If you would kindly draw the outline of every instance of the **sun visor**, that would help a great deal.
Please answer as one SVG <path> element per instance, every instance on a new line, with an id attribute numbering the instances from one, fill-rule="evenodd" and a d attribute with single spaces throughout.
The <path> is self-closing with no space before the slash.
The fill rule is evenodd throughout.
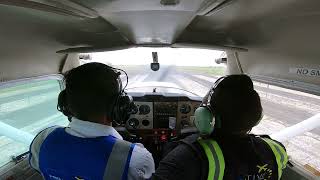
<path id="1" fill-rule="evenodd" d="M 318 59 L 314 57 L 306 56 L 290 56 L 286 54 L 282 54 L 275 51 L 271 51 L 255 49 L 251 49 L 247 52 L 233 52 L 229 51 L 227 52 L 228 62 L 228 71 L 227 69 L 228 74 L 238 74 L 242 72 L 251 76 L 255 80 L 261 82 L 286 88 L 292 89 L 317 95 L 320 95 L 320 67 L 318 64 Z"/>

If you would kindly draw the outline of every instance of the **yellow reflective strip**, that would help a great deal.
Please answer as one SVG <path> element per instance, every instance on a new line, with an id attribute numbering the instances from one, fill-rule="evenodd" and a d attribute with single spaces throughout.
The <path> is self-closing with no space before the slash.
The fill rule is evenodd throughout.
<path id="1" fill-rule="evenodd" d="M 219 159 L 217 155 L 216 151 L 212 144 L 211 144 L 209 140 L 205 140 L 207 141 L 204 141 L 209 148 L 210 151 L 213 156 L 214 161 L 215 165 L 215 173 L 213 179 L 214 180 L 218 180 L 218 179 L 220 175 L 219 172 L 220 174 L 220 168 Z"/>
<path id="2" fill-rule="evenodd" d="M 208 173 L 208 179 L 206 180 L 213 180 L 215 173 L 215 168 L 216 170 L 214 159 L 212 154 L 209 148 L 206 143 L 202 140 L 200 140 L 198 141 L 203 148 L 207 156 L 209 164 Z"/>
<path id="3" fill-rule="evenodd" d="M 283 167 L 284 168 L 285 168 L 288 161 L 288 156 L 284 148 L 279 144 L 278 143 L 271 140 L 270 140 L 273 144 L 275 146 L 279 149 L 281 154 L 283 155 L 284 159 L 282 163 Z"/>
<path id="4" fill-rule="evenodd" d="M 266 138 L 262 138 L 270 147 L 272 150 L 276 158 L 276 160 L 278 167 L 278 179 L 280 180 L 280 179 L 282 175 L 282 162 L 280 161 L 281 157 L 281 156 L 274 146 L 271 140 Z"/>
<path id="5" fill-rule="evenodd" d="M 221 149 L 217 142 L 213 140 L 208 141 L 212 144 L 215 150 L 215 152 L 217 155 L 220 167 L 219 170 L 220 170 L 218 180 L 223 180 L 224 173 L 225 167 L 225 163 L 223 154 Z"/>

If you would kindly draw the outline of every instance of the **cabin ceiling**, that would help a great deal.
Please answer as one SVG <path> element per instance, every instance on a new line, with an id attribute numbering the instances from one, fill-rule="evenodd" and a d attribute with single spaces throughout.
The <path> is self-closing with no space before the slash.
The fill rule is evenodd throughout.
<path id="1" fill-rule="evenodd" d="M 55 52 L 66 49 L 72 51 L 77 51 L 116 48 L 136 46 L 172 46 L 177 47 L 182 44 L 192 46 L 248 49 L 248 52 L 239 52 L 239 58 L 244 72 L 253 75 L 295 80 L 319 86 L 320 82 L 319 77 L 308 77 L 288 73 L 290 68 L 302 67 L 320 69 L 319 64 L 320 51 L 318 49 L 320 26 L 320 0 L 302 1 L 298 0 L 163 0 L 29 0 L 0 0 L 0 57 L 0 80 L 5 81 L 20 78 L 61 72 L 61 67 L 67 55 Z M 235 73 L 237 69 L 230 69 L 230 73 Z"/>

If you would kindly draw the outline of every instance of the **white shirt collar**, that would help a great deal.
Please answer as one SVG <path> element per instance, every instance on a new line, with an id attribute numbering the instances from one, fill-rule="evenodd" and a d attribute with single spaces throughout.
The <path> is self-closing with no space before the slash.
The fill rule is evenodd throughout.
<path id="1" fill-rule="evenodd" d="M 73 117 L 70 123 L 69 124 L 68 128 L 66 128 L 66 132 L 72 135 L 80 137 L 88 138 L 92 138 L 102 136 L 107 136 L 111 135 L 118 139 L 123 139 L 122 137 L 113 127 L 96 123 L 80 120 L 74 117 Z"/>

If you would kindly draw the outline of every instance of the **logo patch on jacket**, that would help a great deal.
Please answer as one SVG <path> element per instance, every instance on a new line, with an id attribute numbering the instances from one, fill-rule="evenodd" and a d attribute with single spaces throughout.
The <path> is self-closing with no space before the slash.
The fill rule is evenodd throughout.
<path id="1" fill-rule="evenodd" d="M 238 179 L 241 180 L 266 180 L 271 179 L 272 175 L 272 169 L 270 169 L 268 168 L 269 164 L 266 164 L 262 165 L 257 165 L 256 168 L 257 166 L 257 170 L 258 172 L 256 174 L 248 175 L 243 176 Z"/>

